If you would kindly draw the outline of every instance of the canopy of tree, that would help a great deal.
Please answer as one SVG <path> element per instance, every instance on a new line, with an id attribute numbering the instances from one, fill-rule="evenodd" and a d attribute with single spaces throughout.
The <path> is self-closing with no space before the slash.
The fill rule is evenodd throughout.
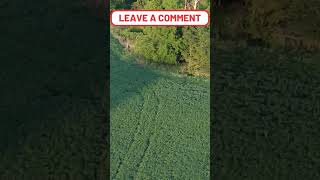
<path id="1" fill-rule="evenodd" d="M 168 64 L 183 64 L 187 71 L 195 73 L 209 74 L 210 38 L 210 27 L 133 27 L 118 30 L 119 35 L 131 42 L 131 46 L 132 52 L 141 58 L 152 62 Z M 136 9 L 183 9 L 188 8 L 190 4 L 196 3 L 196 9 L 205 9 L 209 10 L 210 4 L 210 0 L 194 1 L 189 1 L 181 0 L 177 1 L 167 0 L 138 0 L 134 2 L 131 0 L 114 0 L 111 7 L 118 9 L 125 9 L 129 6 Z M 195 8 L 193 4 L 192 8 Z"/>

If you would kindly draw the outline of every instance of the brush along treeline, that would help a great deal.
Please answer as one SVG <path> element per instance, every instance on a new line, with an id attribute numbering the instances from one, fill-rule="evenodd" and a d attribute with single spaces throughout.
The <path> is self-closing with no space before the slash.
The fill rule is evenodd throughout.
<path id="1" fill-rule="evenodd" d="M 208 76 L 209 74 L 210 40 L 210 28 L 209 27 L 135 27 L 119 28 L 113 27 L 113 32 L 119 36 L 123 40 L 129 42 L 131 52 L 140 58 L 148 61 L 163 64 L 180 65 L 183 71 L 190 74 Z M 179 0 L 181 1 L 165 0 L 139 0 L 135 1 L 129 0 L 114 0 L 111 4 L 111 8 L 118 9 L 126 9 L 130 7 L 134 9 L 159 10 L 164 9 L 193 9 L 195 8 L 205 10 L 209 10 L 210 6 L 210 0 L 191 1 Z M 189 6 L 197 1 L 197 5 Z"/>
<path id="2" fill-rule="evenodd" d="M 213 5 L 214 11 L 217 19 L 215 23 L 217 37 L 222 40 L 229 39 L 239 42 L 239 39 L 261 39 L 265 44 L 277 47 L 302 48 L 310 50 L 316 50 L 320 48 L 320 0 L 311 0 L 307 1 L 303 0 L 271 0 L 267 1 L 263 0 L 221 0 Z"/>

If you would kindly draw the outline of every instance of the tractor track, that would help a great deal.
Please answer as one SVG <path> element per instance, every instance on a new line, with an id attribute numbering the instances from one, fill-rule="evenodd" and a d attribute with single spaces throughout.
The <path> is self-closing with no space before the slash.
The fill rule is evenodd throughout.
<path id="1" fill-rule="evenodd" d="M 147 139 L 146 138 L 144 145 L 143 152 L 139 159 L 137 164 L 137 168 L 134 174 L 135 175 L 137 174 L 144 160 L 147 153 L 150 148 L 150 145 L 154 136 L 157 123 L 157 117 L 159 113 L 160 108 L 159 103 L 160 105 L 160 101 L 159 98 L 154 90 L 151 90 L 153 95 L 153 98 L 148 101 L 153 101 L 154 98 L 157 102 L 152 104 L 156 104 L 155 108 L 154 106 L 153 117 L 144 120 L 143 117 L 143 113 L 146 108 L 146 98 L 141 94 L 143 93 L 139 93 L 142 100 L 141 108 L 138 118 L 139 119 L 138 124 L 135 129 L 135 132 L 133 137 L 131 141 L 127 152 L 125 153 L 123 158 L 121 158 L 116 170 L 115 174 L 113 178 L 114 179 L 119 179 L 119 175 L 124 165 L 124 162 L 126 162 L 128 158 L 128 154 L 134 150 L 133 148 L 136 141 L 139 137 L 140 132 L 142 132 L 144 128 L 145 129 L 149 129 L 151 130 L 144 132 L 148 134 Z M 146 123 L 145 126 L 142 126 L 143 123 Z"/>
<path id="2" fill-rule="evenodd" d="M 130 143 L 127 153 L 125 154 L 123 159 L 122 158 L 120 158 L 120 162 L 119 163 L 114 177 L 117 177 L 118 173 L 119 175 L 119 170 L 120 170 L 123 164 L 123 160 L 124 160 L 128 157 L 127 156 L 128 152 L 132 149 L 132 146 L 136 140 L 138 132 L 141 127 L 142 122 L 141 121 L 141 115 L 143 111 L 145 104 L 145 99 L 142 93 L 139 93 L 139 97 L 140 96 L 142 100 L 142 104 L 140 110 L 138 118 L 139 119 L 138 124 L 135 129 L 135 133 Z"/>
<path id="3" fill-rule="evenodd" d="M 154 136 L 155 131 L 156 127 L 156 126 L 155 124 L 153 131 L 151 131 L 151 134 L 147 140 L 147 146 L 143 152 L 142 158 L 141 159 L 138 165 L 138 167 L 136 173 L 137 174 L 141 166 L 141 165 L 145 158 L 145 156 L 147 152 L 150 148 L 150 143 L 153 141 L 150 141 Z M 160 107 L 160 101 L 158 96 L 157 96 L 155 91 L 153 89 L 152 91 L 154 96 L 157 102 L 156 105 L 157 103 L 155 110 L 156 108 L 155 114 L 152 120 L 152 122 L 156 122 Z"/>

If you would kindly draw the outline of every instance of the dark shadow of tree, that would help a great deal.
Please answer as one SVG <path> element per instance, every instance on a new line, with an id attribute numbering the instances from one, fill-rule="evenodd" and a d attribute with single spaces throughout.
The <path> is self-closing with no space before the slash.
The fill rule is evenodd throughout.
<path id="1" fill-rule="evenodd" d="M 125 102 L 125 100 L 133 96 L 140 94 L 143 88 L 152 82 L 161 77 L 161 75 L 147 67 L 134 63 L 134 57 L 124 55 L 127 53 L 122 53 L 125 51 L 115 39 L 111 40 L 114 44 L 112 49 L 111 47 L 111 58 L 110 65 L 111 69 L 110 78 L 110 94 L 111 100 L 110 107 L 111 109 L 115 107 L 121 103 Z"/>

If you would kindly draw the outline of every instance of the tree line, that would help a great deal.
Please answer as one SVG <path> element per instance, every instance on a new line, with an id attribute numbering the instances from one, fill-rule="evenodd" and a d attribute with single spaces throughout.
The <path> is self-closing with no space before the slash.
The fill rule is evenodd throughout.
<path id="1" fill-rule="evenodd" d="M 267 1 L 263 0 L 191 0 L 111 0 L 111 9 L 199 9 L 210 10 L 210 2 L 214 12 L 213 17 L 216 37 L 215 41 L 225 42 L 226 40 L 230 40 L 234 42 L 245 42 L 245 46 L 249 46 L 253 44 L 261 46 L 269 46 L 279 48 L 287 47 L 295 49 L 300 49 L 315 50 L 320 49 L 320 0 L 271 0 Z M 173 64 L 183 66 L 187 71 L 192 73 L 203 72 L 209 72 L 210 42 L 210 27 L 128 27 L 119 29 L 118 34 L 130 42 L 130 46 L 133 53 L 146 60 L 152 62 L 168 64 Z"/>
<path id="2" fill-rule="evenodd" d="M 164 64 L 179 65 L 183 67 L 188 72 L 192 74 L 198 74 L 207 75 L 209 74 L 210 40 L 210 28 L 209 27 L 135 27 L 119 28 L 117 34 L 131 43 L 130 46 L 133 53 L 139 57 L 152 62 Z M 156 10 L 163 9 L 195 9 L 210 10 L 210 0 L 180 0 L 176 1 L 170 0 L 113 0 L 111 3 L 111 8 L 116 9 L 129 9 L 127 8 L 136 9 Z"/>
<path id="3" fill-rule="evenodd" d="M 311 0 L 307 1 L 303 0 L 234 0 L 215 0 L 213 6 L 217 20 L 215 25 L 216 29 L 217 37 L 223 40 L 227 38 L 237 41 L 242 38 L 250 39 L 259 39 L 270 46 L 279 47 L 302 48 L 312 50 L 320 49 L 320 0 Z"/>

